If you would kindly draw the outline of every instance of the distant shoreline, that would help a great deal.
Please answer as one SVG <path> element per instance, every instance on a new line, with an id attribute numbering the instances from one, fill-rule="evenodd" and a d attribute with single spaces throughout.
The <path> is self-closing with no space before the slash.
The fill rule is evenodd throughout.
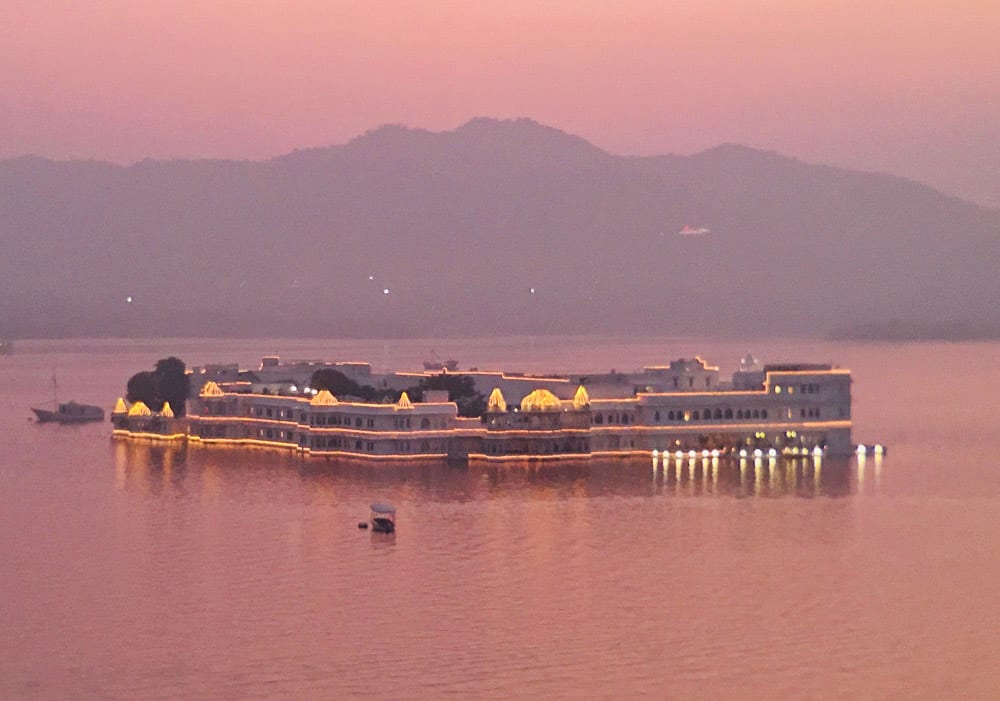
<path id="1" fill-rule="evenodd" d="M 926 323 L 895 322 L 882 324 L 866 324 L 849 327 L 842 327 L 832 330 L 826 338 L 833 341 L 874 341 L 921 342 L 942 341 L 946 342 L 991 341 L 1000 340 L 1000 328 L 982 326 L 966 322 L 950 322 Z"/>

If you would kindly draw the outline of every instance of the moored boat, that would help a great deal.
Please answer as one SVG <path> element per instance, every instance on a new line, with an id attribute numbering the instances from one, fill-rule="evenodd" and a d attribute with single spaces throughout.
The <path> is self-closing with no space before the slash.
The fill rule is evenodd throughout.
<path id="1" fill-rule="evenodd" d="M 43 423 L 49 422 L 64 423 L 79 423 L 97 421 L 103 421 L 105 414 L 101 407 L 69 401 L 57 405 L 56 409 L 31 408 L 37 417 L 38 422 Z"/>
<path id="2" fill-rule="evenodd" d="M 395 532 L 395 516 L 396 512 L 395 507 L 390 504 L 384 503 L 374 503 L 370 505 L 371 511 L 371 524 L 373 532 L 390 533 Z"/>

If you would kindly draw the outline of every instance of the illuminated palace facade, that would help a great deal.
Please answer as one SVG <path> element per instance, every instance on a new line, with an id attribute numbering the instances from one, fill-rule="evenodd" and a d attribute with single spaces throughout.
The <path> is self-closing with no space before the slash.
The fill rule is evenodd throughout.
<path id="1" fill-rule="evenodd" d="M 434 375 L 438 372 L 372 375 L 368 364 L 308 364 L 304 367 L 265 364 L 247 380 L 230 365 L 194 370 L 187 417 L 175 418 L 168 407 L 156 414 L 140 403 L 130 406 L 120 399 L 112 415 L 115 437 L 182 441 L 202 445 L 271 447 L 323 458 L 483 461 L 646 455 L 657 452 L 718 451 L 720 455 L 759 450 L 791 455 L 818 454 L 840 455 L 852 452 L 850 371 L 818 364 L 759 365 L 745 361 L 729 382 L 720 382 L 718 369 L 697 358 L 627 373 L 547 377 L 474 371 L 455 373 L 472 376 L 488 398 L 486 410 L 479 418 L 459 417 L 457 405 L 443 392 L 427 392 L 423 402 L 411 402 L 405 391 L 395 403 L 376 404 L 353 401 L 305 387 L 312 372 L 319 367 L 352 368 L 380 386 L 413 385 L 414 378 Z"/>

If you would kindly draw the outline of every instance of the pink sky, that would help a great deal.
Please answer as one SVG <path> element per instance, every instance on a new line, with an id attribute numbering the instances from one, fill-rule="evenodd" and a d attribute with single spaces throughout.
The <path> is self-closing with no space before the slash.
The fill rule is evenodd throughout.
<path id="1" fill-rule="evenodd" d="M 0 157 L 34 153 L 56 158 L 89 157 L 128 162 L 147 157 L 262 158 L 301 147 L 340 143 L 387 121 L 436 130 L 453 128 L 474 116 L 527 117 L 575 133 L 612 152 L 630 154 L 689 153 L 724 142 L 738 142 L 814 161 L 901 174 L 989 205 L 1000 206 L 1000 5 L 982 0 L 795 0 L 726 0 L 589 2 L 585 0 L 429 0 L 393 3 L 275 0 L 5 0 L 0 6 Z"/>

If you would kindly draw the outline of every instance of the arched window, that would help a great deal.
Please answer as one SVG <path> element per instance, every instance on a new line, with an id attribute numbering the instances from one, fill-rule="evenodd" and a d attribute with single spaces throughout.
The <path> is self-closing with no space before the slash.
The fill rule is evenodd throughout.
<path id="1" fill-rule="evenodd" d="M 668 411 L 668 420 L 672 421 L 675 419 L 675 415 L 673 410 Z"/>
<path id="2" fill-rule="evenodd" d="M 714 411 L 713 418 L 717 419 L 721 419 L 722 417 L 722 413 L 721 409 L 715 409 Z"/>
<path id="3" fill-rule="evenodd" d="M 599 414 L 599 413 L 595 415 L 594 419 L 594 423 L 600 425 L 604 424 L 603 415 Z"/>
<path id="4" fill-rule="evenodd" d="M 729 408 L 728 407 L 725 411 L 724 418 L 727 419 L 732 419 L 733 417 L 733 411 Z"/>
<path id="5" fill-rule="evenodd" d="M 420 426 L 423 430 L 430 427 L 430 420 L 426 417 L 421 419 L 421 423 Z"/>
<path id="6" fill-rule="evenodd" d="M 692 415 L 692 420 L 699 420 L 699 412 L 696 410 L 695 410 Z"/>
<path id="7" fill-rule="evenodd" d="M 654 412 L 654 421 L 658 423 L 661 421 L 661 416 L 659 411 L 658 410 Z"/>
<path id="8" fill-rule="evenodd" d="M 768 413 L 766 409 L 762 409 L 764 410 L 761 410 L 761 418 L 766 419 L 768 418 Z"/>
<path id="9" fill-rule="evenodd" d="M 753 409 L 755 410 L 752 410 L 752 418 L 759 418 L 759 412 L 757 409 Z"/>

